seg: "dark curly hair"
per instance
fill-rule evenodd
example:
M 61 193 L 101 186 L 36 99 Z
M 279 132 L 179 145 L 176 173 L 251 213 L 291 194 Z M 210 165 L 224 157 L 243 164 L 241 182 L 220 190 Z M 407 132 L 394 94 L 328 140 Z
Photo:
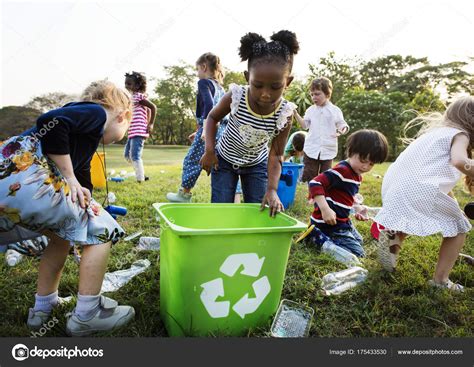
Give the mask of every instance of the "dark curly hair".
M 147 83 L 145 75 L 142 73 L 134 71 L 130 72 L 132 73 L 126 73 L 124 77 L 133 79 L 137 88 L 137 92 L 144 93 L 146 92 L 147 87 Z
M 248 60 L 248 70 L 257 63 L 262 62 L 277 62 L 288 67 L 289 71 L 291 72 L 293 64 L 293 57 L 299 50 L 299 45 L 295 33 L 287 30 L 282 30 L 271 35 L 271 41 L 267 42 L 263 36 L 255 33 L 248 33 L 240 39 L 241 45 L 239 49 L 239 54 L 242 61 Z

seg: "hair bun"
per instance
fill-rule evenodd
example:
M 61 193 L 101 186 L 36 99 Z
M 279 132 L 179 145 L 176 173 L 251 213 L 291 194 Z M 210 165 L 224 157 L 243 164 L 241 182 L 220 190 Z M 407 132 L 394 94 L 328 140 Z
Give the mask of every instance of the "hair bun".
M 239 54 L 241 58 L 242 62 L 247 60 L 251 57 L 253 50 L 253 45 L 259 42 L 266 42 L 265 38 L 258 34 L 249 32 L 240 39 L 241 45 L 239 49 Z
M 287 46 L 291 54 L 296 54 L 299 50 L 299 43 L 298 41 L 295 33 L 287 30 L 282 30 L 274 34 L 270 37 L 273 41 L 277 41 Z

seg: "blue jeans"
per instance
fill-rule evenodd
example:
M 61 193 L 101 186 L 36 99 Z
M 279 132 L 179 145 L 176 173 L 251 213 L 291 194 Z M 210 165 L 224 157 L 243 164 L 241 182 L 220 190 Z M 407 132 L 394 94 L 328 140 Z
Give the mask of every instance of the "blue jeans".
M 211 203 L 233 203 L 238 181 L 240 176 L 244 200 L 245 203 L 261 203 L 265 194 L 267 185 L 267 162 L 265 161 L 254 166 L 234 168 L 231 164 L 217 154 L 218 160 L 218 170 L 212 170 L 211 177 L 211 186 L 212 190 Z
M 325 232 L 321 231 L 318 227 L 314 227 L 313 231 L 311 233 L 308 238 L 313 243 L 319 246 L 323 246 L 324 242 L 329 241 L 338 246 L 352 253 L 358 257 L 365 257 L 365 252 L 363 248 L 363 239 L 362 237 L 355 227 L 351 223 L 351 227 L 347 229 L 341 229 L 329 232 Z
M 129 161 L 137 161 L 141 160 L 145 140 L 147 140 L 143 137 L 133 137 L 128 139 L 125 147 L 124 154 L 125 159 Z

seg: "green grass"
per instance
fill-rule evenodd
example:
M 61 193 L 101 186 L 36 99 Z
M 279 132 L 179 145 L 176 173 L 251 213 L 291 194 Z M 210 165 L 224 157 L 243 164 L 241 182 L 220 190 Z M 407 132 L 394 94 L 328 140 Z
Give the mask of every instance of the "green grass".
M 282 297 L 308 305 L 316 311 L 309 335 L 327 337 L 472 337 L 474 322 L 474 269 L 463 262 L 457 262 L 450 277 L 469 289 L 464 294 L 456 295 L 429 288 L 426 283 L 433 273 L 441 239 L 439 235 L 425 238 L 409 237 L 401 253 L 398 271 L 392 274 L 383 273 L 376 261 L 375 244 L 370 240 L 369 223 L 356 222 L 357 227 L 366 241 L 367 258 L 363 264 L 369 271 L 368 280 L 357 288 L 335 297 L 326 297 L 321 294 L 320 282 L 323 275 L 336 270 L 341 270 L 345 267 L 305 244 L 292 244 Z M 159 236 L 160 232 L 151 204 L 165 201 L 166 193 L 177 189 L 180 184 L 181 164 L 188 147 L 146 147 L 145 152 L 146 171 L 152 180 L 140 185 L 131 178 L 122 183 L 110 182 L 110 190 L 118 196 L 117 204 L 128 208 L 128 215 L 118 220 L 129 234 L 142 229 L 144 236 Z M 113 248 L 108 267 L 108 272 L 128 267 L 138 258 L 148 258 L 153 265 L 118 291 L 108 295 L 121 303 L 135 306 L 136 317 L 129 327 L 109 335 L 116 336 L 167 336 L 159 315 L 159 254 L 151 252 L 136 253 L 132 251 L 136 242 L 121 242 Z M 3 255 L 0 255 L 0 336 L 30 336 L 25 324 L 29 306 L 33 305 L 38 261 L 33 259 L 25 259 L 18 266 L 11 268 L 6 265 Z M 384 174 L 389 164 L 375 166 L 373 171 L 365 176 L 361 191 L 367 205 L 381 206 L 380 192 L 381 180 L 371 174 Z M 76 295 L 78 283 L 78 267 L 70 257 L 67 261 L 59 289 L 60 295 Z M 295 205 L 287 214 L 306 222 L 312 209 L 305 202 L 306 190 L 304 185 L 299 185 Z M 122 146 L 107 147 L 108 169 L 133 171 L 121 157 Z M 202 174 L 194 191 L 194 201 L 210 202 L 210 179 Z M 73 309 L 73 303 L 59 308 L 53 312 L 60 322 L 46 336 L 65 336 L 64 314 Z M 455 191 L 461 206 L 471 200 L 459 184 Z M 249 331 L 249 336 L 268 336 L 270 321 L 267 328 Z M 462 252 L 474 254 L 474 242 L 470 236 Z M 104 190 L 96 190 L 95 198 L 101 202 L 105 195 Z

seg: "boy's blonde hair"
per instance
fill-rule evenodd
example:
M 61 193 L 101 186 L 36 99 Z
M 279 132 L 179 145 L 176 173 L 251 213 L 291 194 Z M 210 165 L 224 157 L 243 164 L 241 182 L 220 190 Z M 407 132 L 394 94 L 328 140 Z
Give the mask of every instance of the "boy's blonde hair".
M 209 69 L 211 73 L 213 79 L 215 79 L 222 86 L 224 79 L 224 72 L 219 57 L 213 53 L 207 52 L 200 56 L 196 61 L 196 65 L 200 65 L 205 64 Z
M 132 103 L 130 95 L 127 91 L 117 87 L 114 83 L 104 79 L 102 80 L 92 82 L 83 92 L 80 99 L 83 101 L 93 102 L 101 105 L 105 108 L 113 111 L 119 113 L 125 112 L 125 118 L 130 121 L 132 116 Z
M 331 80 L 325 77 L 322 77 L 315 79 L 311 82 L 310 89 L 312 91 L 317 90 L 321 91 L 325 94 L 328 99 L 330 99 L 332 95 L 333 87 Z

